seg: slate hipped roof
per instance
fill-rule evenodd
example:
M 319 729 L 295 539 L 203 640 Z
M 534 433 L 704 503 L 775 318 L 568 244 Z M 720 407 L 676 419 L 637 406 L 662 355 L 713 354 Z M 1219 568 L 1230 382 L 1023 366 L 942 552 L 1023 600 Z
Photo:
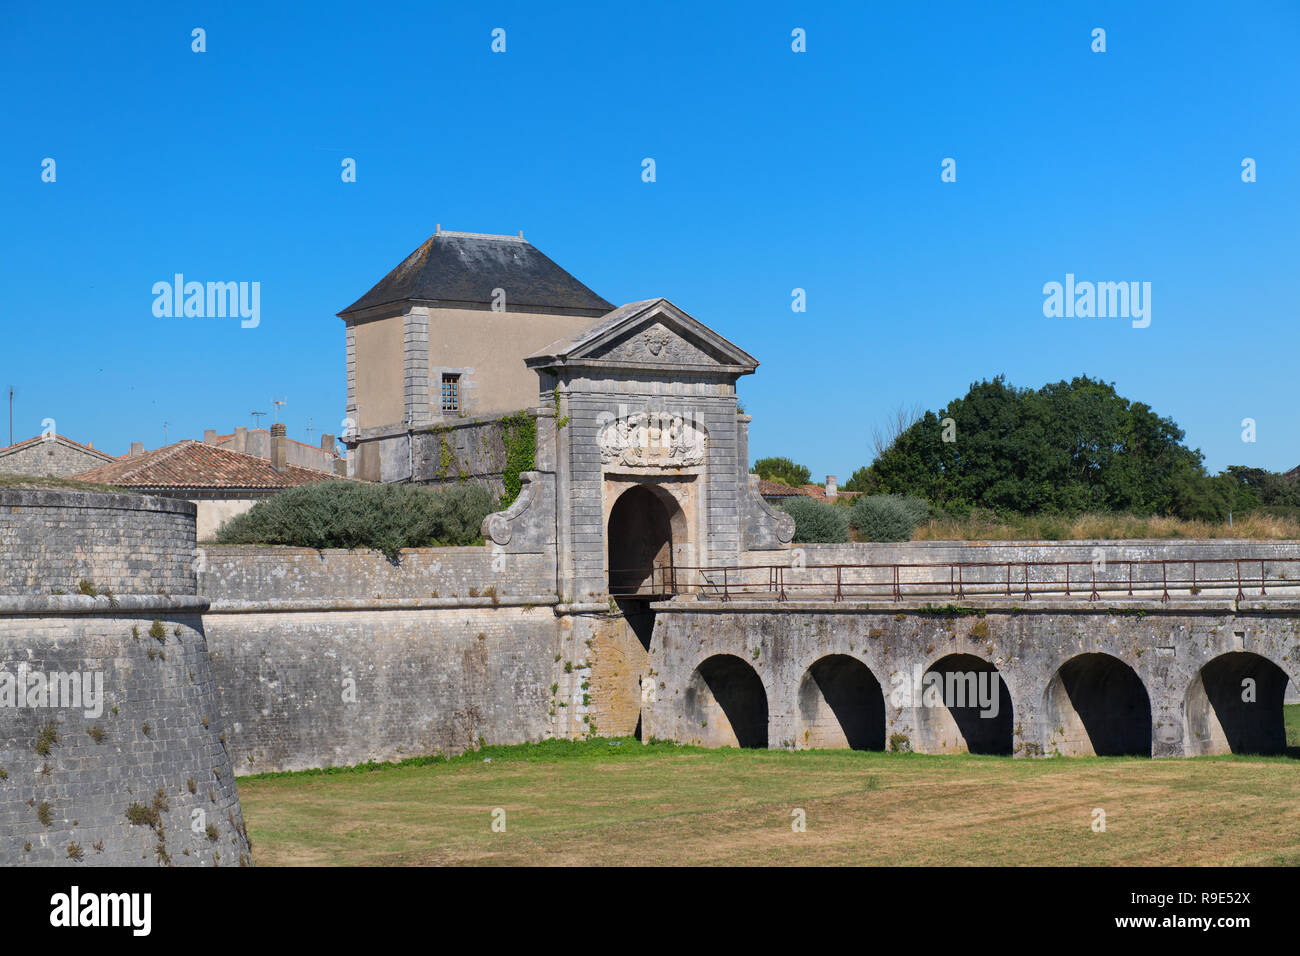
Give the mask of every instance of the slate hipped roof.
M 108 484 L 135 490 L 187 490 L 206 491 L 228 489 L 253 490 L 278 490 L 318 481 L 340 480 L 330 473 L 289 465 L 277 472 L 268 460 L 192 440 L 185 440 L 92 469 L 76 476 L 76 480 Z
M 522 308 L 537 311 L 560 310 L 567 314 L 601 316 L 615 306 L 595 293 L 522 238 L 439 231 L 427 240 L 363 296 L 337 315 L 341 317 L 386 304 L 409 300 L 453 306 L 491 306 L 495 288 L 504 290 L 506 312 Z

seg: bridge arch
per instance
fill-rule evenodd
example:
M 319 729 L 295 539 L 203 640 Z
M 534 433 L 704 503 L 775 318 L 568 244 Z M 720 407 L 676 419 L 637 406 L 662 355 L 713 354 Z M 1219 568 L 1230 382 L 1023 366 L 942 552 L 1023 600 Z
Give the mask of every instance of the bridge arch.
M 1084 653 L 1071 658 L 1058 668 L 1045 689 L 1043 702 L 1045 750 L 1068 756 L 1152 756 L 1152 711 L 1148 690 L 1132 667 L 1118 658 L 1105 653 Z
M 828 749 L 885 750 L 885 705 L 881 685 L 868 666 L 857 658 L 842 654 L 831 654 L 818 659 L 803 674 L 796 693 L 797 713 L 795 747 L 801 749 L 821 748 Z
M 766 749 L 768 745 L 769 719 L 768 697 L 761 678 L 750 664 L 735 655 L 720 654 L 709 657 L 695 669 L 685 687 L 683 705 L 690 737 L 699 741 L 704 746 Z
M 1255 653 L 1236 651 L 1217 656 L 1203 666 L 1190 683 L 1184 700 L 1187 755 L 1234 753 L 1282 754 L 1286 748 L 1283 702 L 1289 680 L 1287 673 L 1275 663 Z
M 921 676 L 920 687 L 910 686 L 918 738 L 913 745 L 916 750 L 929 753 L 962 752 L 981 754 L 1012 755 L 1014 712 L 1010 691 L 994 663 L 970 654 L 958 653 L 946 655 L 930 665 Z

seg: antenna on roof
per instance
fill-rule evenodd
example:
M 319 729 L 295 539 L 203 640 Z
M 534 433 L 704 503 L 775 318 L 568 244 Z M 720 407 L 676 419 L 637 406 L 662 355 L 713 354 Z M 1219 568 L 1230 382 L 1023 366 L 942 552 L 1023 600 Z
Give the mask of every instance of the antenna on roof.
M 164 445 L 168 444 L 167 436 L 168 432 L 168 428 L 169 422 L 165 421 L 163 422 L 164 436 Z
M 309 419 L 306 428 L 309 444 L 312 440 L 312 436 L 314 431 L 314 417 L 309 417 Z
M 275 410 L 274 421 L 278 422 L 278 409 L 288 403 L 282 398 L 274 398 L 271 400 Z
M 255 428 L 260 428 L 260 417 L 266 416 L 267 412 L 255 411 L 250 411 L 250 416 L 255 417 Z
M 12 424 L 13 418 L 13 404 L 15 393 L 14 387 L 11 384 L 8 388 L 9 410 L 9 444 L 13 445 L 13 428 Z

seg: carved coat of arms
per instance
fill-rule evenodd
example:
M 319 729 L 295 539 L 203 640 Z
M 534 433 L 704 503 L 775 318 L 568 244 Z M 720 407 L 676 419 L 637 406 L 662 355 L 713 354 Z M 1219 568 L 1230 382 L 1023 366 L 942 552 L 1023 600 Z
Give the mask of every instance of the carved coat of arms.
M 678 414 L 663 412 L 642 412 L 619 418 L 602 429 L 597 438 L 603 464 L 616 463 L 633 467 L 684 467 L 704 464 L 707 450 L 707 435 L 696 423 Z

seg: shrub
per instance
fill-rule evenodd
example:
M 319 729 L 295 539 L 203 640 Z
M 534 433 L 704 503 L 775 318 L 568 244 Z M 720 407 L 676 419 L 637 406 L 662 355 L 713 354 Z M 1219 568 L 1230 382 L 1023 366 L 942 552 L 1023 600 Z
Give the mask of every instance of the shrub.
M 861 498 L 850 509 L 849 522 L 863 541 L 908 541 L 917 525 L 928 517 L 929 507 L 925 500 L 897 495 L 881 495 Z
M 793 517 L 796 525 L 794 543 L 838 543 L 848 541 L 848 516 L 843 509 L 808 498 L 795 498 L 781 504 L 780 508 Z
M 492 510 L 492 496 L 486 488 L 471 484 L 435 489 L 411 485 L 374 485 L 347 482 L 327 481 L 291 488 L 259 503 L 223 526 L 217 534 L 217 543 L 279 545 L 317 548 L 375 548 L 395 561 L 401 548 L 472 544 L 479 540 L 482 521 Z

